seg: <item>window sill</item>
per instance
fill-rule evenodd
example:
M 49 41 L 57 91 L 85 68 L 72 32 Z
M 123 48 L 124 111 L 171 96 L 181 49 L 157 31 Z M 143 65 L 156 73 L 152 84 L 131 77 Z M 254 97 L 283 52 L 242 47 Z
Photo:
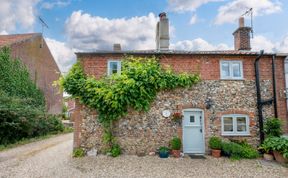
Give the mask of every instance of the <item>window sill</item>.
M 222 133 L 221 136 L 228 136 L 226 137 L 231 136 L 251 136 L 251 134 L 249 133 L 242 133 L 244 134 L 238 133 Z
M 220 78 L 220 80 L 227 81 L 244 81 L 246 79 L 242 78 L 240 79 L 226 78 Z

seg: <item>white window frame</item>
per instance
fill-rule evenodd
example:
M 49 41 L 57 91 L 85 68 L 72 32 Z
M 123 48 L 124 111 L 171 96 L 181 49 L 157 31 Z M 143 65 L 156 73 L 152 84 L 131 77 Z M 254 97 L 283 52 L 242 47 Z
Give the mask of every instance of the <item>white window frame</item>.
M 232 80 L 243 80 L 243 62 L 240 60 L 221 60 L 220 63 L 220 73 L 221 79 Z M 234 77 L 233 75 L 233 71 L 232 64 L 234 63 L 239 63 L 240 65 L 240 77 Z M 224 76 L 222 70 L 222 63 L 225 63 L 223 62 L 228 63 L 229 63 L 229 73 L 230 75 L 228 76 Z
M 111 68 L 110 67 L 110 63 L 115 62 L 117 63 L 117 74 L 121 74 L 121 61 L 119 60 L 108 60 L 107 65 L 108 69 L 107 70 L 107 74 L 108 76 L 113 74 L 110 72 Z
M 239 114 L 229 114 L 227 115 L 223 115 L 221 118 L 221 131 L 223 136 L 248 136 L 250 135 L 250 131 L 249 118 L 247 115 Z M 246 130 L 245 132 L 241 132 L 237 131 L 237 117 L 245 117 L 246 119 Z M 233 130 L 232 132 L 226 131 L 224 131 L 224 117 L 232 117 L 232 122 Z

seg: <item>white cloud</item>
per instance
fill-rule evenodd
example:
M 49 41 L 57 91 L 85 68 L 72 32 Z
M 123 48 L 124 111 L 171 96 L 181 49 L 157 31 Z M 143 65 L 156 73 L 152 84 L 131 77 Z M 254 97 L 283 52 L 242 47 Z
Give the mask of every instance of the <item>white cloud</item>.
M 256 16 L 260 16 L 275 13 L 281 11 L 281 5 L 278 1 L 268 0 L 233 0 L 233 1 L 226 4 L 222 6 L 218 9 L 218 14 L 215 20 L 215 24 L 233 23 L 246 11 L 251 8 L 253 8 L 253 15 Z
M 171 44 L 171 49 L 183 50 L 200 51 L 205 51 L 222 50 L 231 50 L 232 48 L 227 45 L 222 43 L 217 45 L 213 45 L 209 43 L 201 38 L 197 38 L 193 40 L 185 40 L 176 42 L 175 44 Z
M 36 15 L 35 7 L 39 1 L 40 0 L 1 0 L 0 11 L 0 31 L 12 32 L 19 29 L 31 30 L 35 21 L 35 13 Z
M 76 57 L 72 49 L 64 43 L 53 39 L 47 38 L 45 38 L 45 40 L 56 62 L 61 72 L 67 72 L 70 68 L 76 61 Z
M 0 32 L 0 35 L 9 35 L 7 34 L 9 33 L 4 30 Z
M 51 10 L 49 9 L 53 9 L 55 7 L 64 7 L 68 6 L 71 2 L 70 1 L 56 0 L 52 2 L 44 2 L 41 4 L 41 8 Z
M 255 36 L 254 37 L 251 41 L 252 52 L 253 51 L 258 51 L 263 49 L 267 52 L 275 52 L 276 48 L 275 50 L 275 43 L 274 43 L 266 38 L 266 37 L 259 35 Z
M 288 53 L 288 33 L 287 35 L 283 37 L 283 38 L 280 42 L 276 42 L 272 41 L 261 35 L 258 35 L 254 37 L 251 41 L 251 46 L 253 51 L 258 51 L 263 49 L 266 52 L 275 52 Z
M 191 25 L 196 23 L 198 20 L 197 15 L 195 13 L 191 18 L 189 24 L 191 24 Z
M 210 2 L 215 2 L 224 1 L 222 0 L 168 0 L 168 9 L 175 12 L 179 12 L 194 11 L 201 6 Z
M 82 50 L 92 50 L 111 49 L 114 42 L 115 43 L 120 43 L 123 49 L 148 49 L 155 48 L 155 33 L 157 18 L 153 13 L 150 13 L 146 16 L 135 17 L 129 18 L 125 18 L 109 19 L 97 16 L 92 16 L 86 13 L 82 13 L 82 11 L 77 11 L 72 13 L 70 17 L 66 21 L 65 30 L 69 43 L 73 45 L 73 47 Z

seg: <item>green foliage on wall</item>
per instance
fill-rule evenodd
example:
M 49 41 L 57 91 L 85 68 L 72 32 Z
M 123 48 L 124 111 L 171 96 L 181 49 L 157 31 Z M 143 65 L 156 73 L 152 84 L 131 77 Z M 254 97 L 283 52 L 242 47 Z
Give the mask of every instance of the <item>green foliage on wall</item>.
M 13 59 L 10 54 L 10 49 L 6 47 L 4 47 L 0 49 L 0 90 L 1 90 L 10 96 L 15 96 L 20 98 L 24 98 L 28 101 L 29 99 L 30 103 L 31 104 L 38 107 L 42 107 L 43 110 L 45 106 L 45 101 L 43 93 L 38 89 L 34 82 L 30 79 L 28 70 L 27 69 L 22 63 L 19 59 Z
M 115 74 L 101 78 L 102 79 L 97 80 L 92 76 L 86 76 L 79 62 L 75 64 L 67 75 L 59 80 L 61 85 L 67 93 L 71 94 L 74 98 L 79 98 L 82 103 L 92 108 L 96 109 L 99 115 L 98 119 L 105 126 L 108 136 L 111 126 L 111 122 L 116 120 L 127 114 L 128 108 L 132 108 L 138 111 L 148 111 L 151 103 L 155 98 L 158 92 L 162 90 L 167 90 L 174 89 L 178 87 L 188 87 L 198 82 L 200 79 L 199 75 L 185 74 L 176 74 L 172 72 L 172 70 L 162 68 L 157 58 L 153 57 L 148 58 L 143 58 L 130 56 L 126 56 L 122 61 L 121 75 Z

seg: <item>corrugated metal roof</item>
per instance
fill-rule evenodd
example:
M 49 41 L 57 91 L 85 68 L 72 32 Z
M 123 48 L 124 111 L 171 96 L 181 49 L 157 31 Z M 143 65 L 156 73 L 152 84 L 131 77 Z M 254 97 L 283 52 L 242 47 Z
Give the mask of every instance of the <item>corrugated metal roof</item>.
M 4 35 L 0 35 L 0 46 L 8 46 L 12 44 L 22 42 L 29 39 L 33 38 L 33 37 L 41 35 L 40 33 L 29 33 L 27 34 L 20 34 Z

